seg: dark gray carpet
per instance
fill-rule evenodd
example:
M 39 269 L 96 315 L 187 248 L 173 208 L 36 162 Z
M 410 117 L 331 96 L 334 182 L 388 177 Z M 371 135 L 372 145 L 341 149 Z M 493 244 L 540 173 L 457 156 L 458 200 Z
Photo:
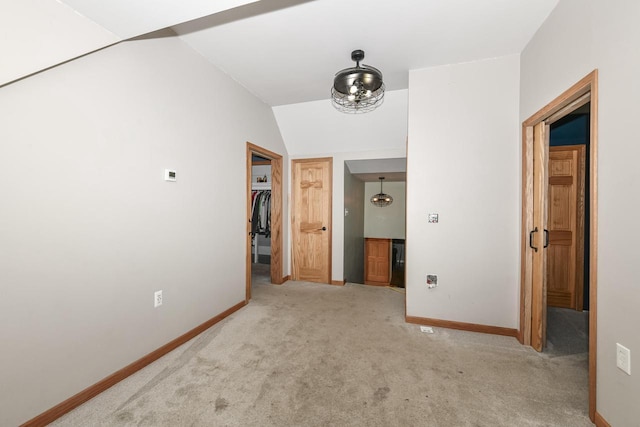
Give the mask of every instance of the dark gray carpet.
M 547 344 L 543 352 L 550 357 L 555 357 L 588 353 L 588 337 L 589 311 L 578 312 L 574 310 L 554 307 L 547 307 Z
M 270 275 L 270 268 L 271 268 L 270 264 L 257 263 L 253 263 L 251 267 L 252 267 L 252 286 L 259 284 L 271 284 Z

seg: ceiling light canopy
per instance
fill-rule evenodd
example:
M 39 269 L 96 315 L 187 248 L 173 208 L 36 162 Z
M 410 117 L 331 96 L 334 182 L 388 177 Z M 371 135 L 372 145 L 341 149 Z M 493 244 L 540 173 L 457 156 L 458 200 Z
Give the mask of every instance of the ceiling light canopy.
M 378 207 L 384 207 L 389 206 L 393 202 L 393 198 L 389 195 L 384 193 L 382 189 L 382 183 L 385 178 L 383 177 L 379 177 L 381 188 L 379 193 L 371 197 L 370 202 L 374 205 Z
M 336 73 L 331 91 L 332 97 L 332 103 L 335 108 L 342 112 L 349 113 L 364 113 L 374 110 L 382 104 L 384 97 L 385 86 L 384 86 L 382 73 L 377 69 L 360 63 L 364 57 L 364 51 L 360 50 L 354 50 L 351 55 L 352 60 L 356 62 L 356 66 L 344 69 Z

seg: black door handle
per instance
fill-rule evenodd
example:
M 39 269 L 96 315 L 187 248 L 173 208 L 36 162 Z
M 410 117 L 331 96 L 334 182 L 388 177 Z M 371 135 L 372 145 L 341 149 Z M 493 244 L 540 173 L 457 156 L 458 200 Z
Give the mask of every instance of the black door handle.
M 538 232 L 538 228 L 536 226 L 535 229 L 529 232 L 529 244 L 530 248 L 534 249 L 535 252 L 539 251 L 538 250 L 538 248 L 533 246 L 532 242 L 533 238 L 533 233 L 537 233 Z
M 327 229 L 324 225 L 321 229 L 322 231 L 326 231 Z
M 547 248 L 549 245 L 549 232 L 546 228 L 544 231 L 545 239 L 544 247 L 542 248 Z

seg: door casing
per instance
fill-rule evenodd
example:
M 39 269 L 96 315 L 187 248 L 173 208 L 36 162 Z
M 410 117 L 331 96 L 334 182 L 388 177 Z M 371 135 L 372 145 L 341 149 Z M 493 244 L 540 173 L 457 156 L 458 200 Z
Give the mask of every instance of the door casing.
M 286 280 L 283 276 L 283 253 L 282 249 L 283 245 L 282 228 L 282 196 L 283 192 L 282 177 L 282 170 L 283 164 L 281 155 L 248 142 L 246 144 L 246 158 L 247 184 L 246 189 L 247 211 L 246 215 L 247 219 L 246 236 L 246 303 L 251 299 L 251 208 L 252 176 L 252 161 L 253 153 L 270 160 L 271 164 L 271 252 L 270 277 L 271 283 L 276 284 L 281 284 Z
M 522 123 L 522 195 L 521 262 L 520 321 L 518 340 L 525 345 L 532 345 L 544 339 L 544 320 L 540 314 L 545 308 L 544 282 L 534 285 L 533 276 L 534 272 L 533 251 L 529 246 L 529 233 L 533 228 L 534 222 L 534 179 L 539 179 L 534 174 L 534 155 L 543 160 L 547 150 L 546 144 L 538 144 L 538 149 L 534 151 L 535 131 L 536 126 L 544 123 L 548 124 L 561 118 L 590 101 L 590 206 L 589 243 L 590 247 L 589 288 L 590 301 L 589 314 L 589 417 L 594 422 L 596 411 L 597 306 L 597 245 L 598 241 L 597 156 L 598 147 L 597 143 L 598 109 L 598 70 L 594 70 L 547 105 Z M 535 195 L 546 199 L 547 195 L 545 190 L 539 195 Z M 536 241 L 542 242 L 543 233 L 538 233 L 539 237 Z

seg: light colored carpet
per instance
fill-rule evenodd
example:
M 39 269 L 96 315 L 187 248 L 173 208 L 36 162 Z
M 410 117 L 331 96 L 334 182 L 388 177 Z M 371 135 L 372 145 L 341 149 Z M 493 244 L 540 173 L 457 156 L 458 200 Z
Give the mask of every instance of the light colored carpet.
M 478 426 L 528 426 L 591 426 L 587 416 L 587 360 L 585 354 L 551 358 L 522 346 L 512 338 L 436 328 L 434 334 L 421 333 L 419 326 L 404 323 L 404 295 L 390 289 L 348 284 L 342 287 L 288 281 L 284 286 L 254 284 L 253 299 L 249 305 L 181 347 L 58 420 L 56 426 Z

